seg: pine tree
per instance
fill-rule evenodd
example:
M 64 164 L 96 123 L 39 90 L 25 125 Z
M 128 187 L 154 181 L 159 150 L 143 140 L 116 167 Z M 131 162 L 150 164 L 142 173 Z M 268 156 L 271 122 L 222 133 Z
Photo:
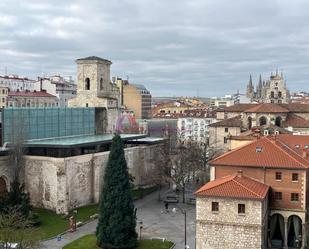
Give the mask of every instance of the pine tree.
M 99 212 L 99 218 L 96 233 L 98 246 L 105 249 L 131 249 L 137 246 L 136 219 L 129 175 L 128 172 L 127 165 L 124 154 L 123 144 L 119 135 L 115 135 L 113 139 L 108 161 L 105 172 L 100 199 Z

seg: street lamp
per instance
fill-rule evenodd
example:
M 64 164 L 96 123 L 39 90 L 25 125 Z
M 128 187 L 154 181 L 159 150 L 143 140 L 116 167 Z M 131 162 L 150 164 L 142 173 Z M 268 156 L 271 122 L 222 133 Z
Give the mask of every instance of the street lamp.
M 185 227 L 184 231 L 185 241 L 185 249 L 189 249 L 189 246 L 187 244 L 187 228 L 186 230 L 187 225 L 187 221 L 186 210 L 182 209 L 180 206 L 176 205 L 184 216 L 184 223 Z M 176 213 L 177 211 L 177 209 L 175 208 L 171 210 L 173 211 L 171 212 Z
M 139 238 L 141 241 L 142 236 L 143 222 L 141 221 L 139 222 L 140 228 L 139 226 L 140 232 L 140 238 Z

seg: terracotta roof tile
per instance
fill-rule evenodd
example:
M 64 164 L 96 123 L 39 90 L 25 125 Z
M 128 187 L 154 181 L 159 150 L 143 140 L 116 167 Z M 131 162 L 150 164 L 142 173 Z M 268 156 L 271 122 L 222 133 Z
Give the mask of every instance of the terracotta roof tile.
M 289 111 L 289 110 L 277 104 L 267 103 L 263 104 L 259 104 L 253 107 L 246 110 L 245 111 L 245 112 L 254 113 L 288 113 Z
M 238 116 L 231 118 L 222 120 L 222 121 L 217 122 L 209 125 L 211 127 L 241 127 L 242 125 L 242 121 L 240 116 Z
M 309 105 L 307 104 L 294 103 L 291 103 L 287 104 L 281 104 L 279 105 L 287 109 L 291 112 L 298 113 L 309 113 Z
M 23 91 L 21 92 L 10 91 L 9 93 L 8 91 L 8 96 L 11 97 L 15 96 L 20 97 L 57 97 L 53 95 L 45 92 L 44 91 L 30 92 Z
M 309 120 L 307 120 L 301 117 L 294 114 L 289 113 L 285 122 L 283 122 L 283 126 L 286 127 L 293 126 L 291 127 L 298 128 L 309 128 Z
M 267 195 L 269 188 L 269 186 L 238 173 L 236 174 L 217 179 L 206 184 L 194 193 L 198 196 L 226 197 L 248 199 L 254 199 L 263 200 Z
M 217 111 L 233 112 L 243 112 L 248 109 L 258 105 L 259 104 L 237 104 L 227 107 L 225 107 L 220 110 Z
M 256 167 L 279 168 L 294 168 L 300 169 L 309 168 L 309 161 L 304 158 L 300 155 L 296 153 L 291 149 L 280 141 L 276 141 L 272 138 L 267 136 L 259 139 L 243 146 L 239 147 L 216 158 L 209 163 L 213 166 L 219 165 L 226 166 L 239 166 Z

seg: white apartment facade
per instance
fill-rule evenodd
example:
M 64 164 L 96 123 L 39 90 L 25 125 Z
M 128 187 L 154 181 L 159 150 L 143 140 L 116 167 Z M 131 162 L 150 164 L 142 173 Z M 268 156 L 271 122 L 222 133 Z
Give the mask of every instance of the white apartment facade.
M 216 122 L 216 119 L 212 117 L 206 116 L 198 116 L 197 115 L 193 116 L 179 117 L 177 123 L 178 137 L 181 141 L 185 141 L 192 140 L 198 142 L 205 142 L 209 136 L 209 130 L 208 126 L 213 123 Z
M 5 87 L 9 89 L 11 91 L 31 91 L 31 92 L 40 90 L 40 85 L 37 81 L 24 77 L 20 77 L 17 75 L 8 75 L 4 76 L 0 76 L 0 87 Z

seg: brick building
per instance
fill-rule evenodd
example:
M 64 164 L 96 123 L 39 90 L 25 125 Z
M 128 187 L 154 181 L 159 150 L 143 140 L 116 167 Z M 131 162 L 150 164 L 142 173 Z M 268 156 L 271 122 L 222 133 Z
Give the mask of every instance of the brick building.
M 210 162 L 211 180 L 217 181 L 223 178 L 234 174 L 241 170 L 245 176 L 266 185 L 270 187 L 270 196 L 268 206 L 268 219 L 269 219 L 266 237 L 263 243 L 268 246 L 263 248 L 305 248 L 308 231 L 308 201 L 309 191 L 308 187 L 309 179 L 309 136 L 295 136 L 287 134 L 274 136 L 267 136 L 263 137 L 243 146 L 237 148 L 218 157 Z M 231 199 L 235 194 L 236 188 L 225 188 L 225 191 L 229 191 Z M 207 238 L 213 240 L 216 238 Z

